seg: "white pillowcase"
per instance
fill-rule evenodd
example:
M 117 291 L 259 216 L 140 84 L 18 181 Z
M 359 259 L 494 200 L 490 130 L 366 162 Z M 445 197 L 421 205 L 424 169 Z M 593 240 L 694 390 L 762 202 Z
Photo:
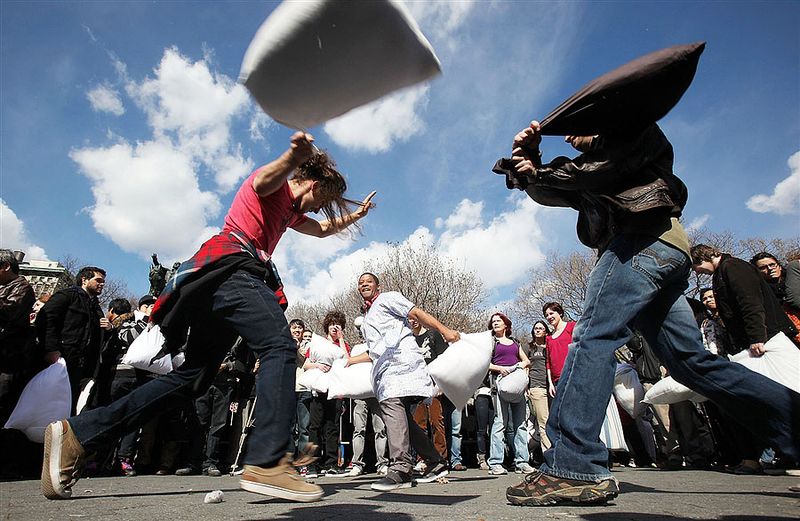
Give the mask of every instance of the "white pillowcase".
M 307 0 L 300 2 L 284 2 L 276 8 L 258 30 L 244 56 L 239 78 L 265 112 L 278 122 L 295 129 L 311 128 L 401 88 L 416 84 L 440 73 L 440 64 L 431 46 L 402 2 L 395 0 L 372 0 L 355 4 L 334 0 Z
M 328 399 L 341 398 L 364 399 L 376 397 L 372 386 L 372 375 L 373 363 L 371 362 L 354 364 L 347 367 L 343 367 L 346 362 L 344 359 L 335 361 L 331 369 L 327 374 L 328 378 Z
M 71 408 L 71 389 L 65 360 L 60 357 L 58 361 L 36 374 L 25 387 L 4 428 L 20 430 L 32 441 L 38 443 L 43 443 L 45 430 L 50 423 L 70 416 Z
M 491 330 L 479 333 L 467 334 L 461 334 L 461 339 L 451 345 L 431 363 L 427 365 L 427 370 L 437 386 L 458 409 L 462 409 L 482 383 L 487 373 L 494 345 Z

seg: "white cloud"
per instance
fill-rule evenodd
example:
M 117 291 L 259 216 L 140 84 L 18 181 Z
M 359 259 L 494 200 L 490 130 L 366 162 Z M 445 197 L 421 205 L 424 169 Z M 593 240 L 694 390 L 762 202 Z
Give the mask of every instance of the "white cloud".
M 121 116 L 125 113 L 125 109 L 121 100 L 118 92 L 107 84 L 101 84 L 87 92 L 87 97 L 93 109 L 98 112 L 107 112 L 117 116 Z
M 91 181 L 95 204 L 88 210 L 96 230 L 117 244 L 124 250 L 146 258 L 154 251 L 164 259 L 182 260 L 189 257 L 199 245 L 218 230 L 207 223 L 219 215 L 221 208 L 217 195 L 200 189 L 190 155 L 173 146 L 168 140 L 161 139 L 132 145 L 124 142 L 105 148 L 87 148 L 71 151 L 70 156 Z
M 407 6 L 414 17 L 423 28 L 424 32 L 429 38 L 447 46 L 449 50 L 453 50 L 458 46 L 459 42 L 455 34 L 465 22 L 475 5 L 475 1 L 469 0 L 445 2 L 408 2 Z
M 402 90 L 377 101 L 351 111 L 325 124 L 323 129 L 337 145 L 355 151 L 366 151 L 372 153 L 385 152 L 396 142 L 403 142 L 424 129 L 424 123 L 418 114 L 427 104 L 428 85 L 423 85 Z
M 275 125 L 272 119 L 260 110 L 256 110 L 251 117 L 249 131 L 251 140 L 264 142 L 265 140 L 263 133 L 264 130 Z
M 335 143 L 344 148 L 355 151 L 365 151 L 372 154 L 387 151 L 397 142 L 403 142 L 424 131 L 425 125 L 421 115 L 427 108 L 429 86 L 426 84 L 405 89 L 353 110 L 325 124 L 323 129 Z M 450 52 L 455 51 L 459 44 L 457 33 L 463 25 L 474 6 L 474 2 L 465 0 L 457 2 L 411 2 L 406 5 L 424 32 L 438 48 L 441 44 Z
M 439 218 L 435 219 L 435 227 L 438 229 L 446 226 L 450 230 L 462 228 L 468 228 L 473 226 L 480 221 L 484 205 L 483 201 L 475 202 L 468 199 L 463 199 L 458 205 L 454 211 L 447 219 Z
M 508 285 L 521 277 L 532 267 L 544 261 L 544 254 L 539 246 L 544 243 L 544 235 L 536 221 L 537 213 L 541 210 L 527 197 L 512 195 L 507 200 L 509 210 L 498 215 L 486 224 L 480 218 L 471 226 L 461 229 L 462 219 L 455 220 L 459 227 L 445 229 L 438 240 L 439 249 L 452 258 L 462 262 L 465 268 L 476 273 L 484 283 L 487 289 L 491 289 Z M 458 207 L 472 219 L 473 207 L 462 202 Z
M 220 191 L 229 191 L 246 175 L 250 173 L 254 165 L 251 159 L 241 157 L 241 149 L 231 144 L 231 122 L 235 118 L 246 114 L 250 107 L 248 94 L 244 88 L 225 75 L 211 72 L 206 59 L 192 62 L 175 48 L 166 49 L 153 78 L 147 78 L 140 83 L 129 81 L 126 85 L 126 91 L 145 113 L 156 138 L 167 137 L 174 139 L 178 147 L 204 163 L 213 172 Z
M 436 248 L 466 270 L 474 272 L 489 291 L 509 285 L 522 278 L 529 269 L 540 264 L 545 259 L 540 247 L 544 242 L 544 236 L 536 220 L 540 208 L 525 196 L 513 195 L 507 201 L 509 210 L 495 216 L 487 223 L 482 217 L 484 203 L 480 201 L 462 200 L 449 217 L 436 220 L 441 231 L 438 235 L 425 226 L 420 226 L 408 235 L 400 244 L 421 245 Z M 387 243 L 373 242 L 351 251 L 352 242 L 348 238 L 337 237 L 322 240 L 304 237 L 294 233 L 287 233 L 276 251 L 275 260 L 286 288 L 287 294 L 291 302 L 319 302 L 353 286 L 356 278 L 368 260 L 380 260 L 391 248 Z
M 88 210 L 96 230 L 125 250 L 146 258 L 154 251 L 167 261 L 187 259 L 201 243 L 218 230 L 212 223 L 217 223 L 222 209 L 219 194 L 229 192 L 254 168 L 253 160 L 246 157 L 241 144 L 232 141 L 231 126 L 236 119 L 248 117 L 250 105 L 246 91 L 227 76 L 211 71 L 208 62 L 214 53 L 204 48 L 205 59 L 193 62 L 173 48 L 166 49 L 152 76 L 139 81 L 129 78 L 126 65 L 113 54 L 108 53 L 120 82 L 125 85 L 125 92 L 146 115 L 153 135 L 149 140 L 133 143 L 110 132 L 108 138 L 113 143 L 104 147 L 87 147 L 71 150 L 70 157 L 90 181 L 95 202 Z M 201 189 L 201 180 L 208 173 L 213 179 L 216 191 Z M 105 93 L 116 92 L 106 85 Z
M 800 150 L 791 156 L 787 161 L 790 171 L 790 176 L 779 182 L 775 187 L 772 195 L 760 194 L 752 196 L 746 203 L 747 207 L 752 211 L 759 213 L 774 213 L 782 215 L 800 213 Z
M 711 216 L 710 214 L 703 214 L 702 216 L 696 217 L 689 222 L 687 226 L 687 231 L 695 231 L 703 227 L 707 223 Z
M 47 256 L 43 248 L 33 243 L 29 238 L 24 224 L 2 198 L 0 198 L 0 248 L 22 251 L 26 253 L 26 260 L 46 260 Z

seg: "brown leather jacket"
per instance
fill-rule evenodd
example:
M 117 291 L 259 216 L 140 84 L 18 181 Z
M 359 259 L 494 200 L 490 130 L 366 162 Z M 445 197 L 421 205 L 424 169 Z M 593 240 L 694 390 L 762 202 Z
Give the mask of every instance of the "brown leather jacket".
M 0 286 L 0 331 L 14 329 L 30 328 L 29 320 L 29 316 L 36 299 L 33 290 L 26 279 L 22 275 L 18 275 L 17 277 L 8 283 Z
M 578 237 L 584 245 L 603 251 L 615 234 L 668 225 L 670 217 L 679 217 L 687 199 L 687 190 L 683 182 L 672 173 L 674 155 L 672 146 L 656 124 L 652 124 L 636 136 L 598 136 L 593 139 L 590 150 L 573 159 L 561 156 L 546 164 L 538 164 L 534 174 L 521 175 L 515 171 L 509 159 L 499 159 L 492 171 L 505 176 L 507 187 L 525 190 L 534 201 L 546 206 L 570 207 L 579 211 L 577 229 Z M 538 151 L 531 156 L 539 156 Z

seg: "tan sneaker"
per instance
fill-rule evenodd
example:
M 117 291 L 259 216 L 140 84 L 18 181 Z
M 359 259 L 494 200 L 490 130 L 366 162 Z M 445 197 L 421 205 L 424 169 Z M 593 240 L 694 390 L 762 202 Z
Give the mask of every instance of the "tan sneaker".
M 41 478 L 41 486 L 43 495 L 49 499 L 66 499 L 71 497 L 72 493 L 71 487 L 78 481 L 84 462 L 85 451 L 78 441 L 67 420 L 59 420 L 48 425 L 45 431 L 43 464 Z
M 270 468 L 248 465 L 244 465 L 244 472 L 240 481 L 240 487 L 245 490 L 259 494 L 300 502 L 311 502 L 319 500 L 323 495 L 323 490 L 319 486 L 307 482 L 299 476 L 296 469 L 290 463 L 289 457 L 285 456 L 276 466 Z

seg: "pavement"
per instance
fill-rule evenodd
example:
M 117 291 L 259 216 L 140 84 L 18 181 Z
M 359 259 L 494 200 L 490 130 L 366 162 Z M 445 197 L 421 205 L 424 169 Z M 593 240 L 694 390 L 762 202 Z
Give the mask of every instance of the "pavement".
M 300 504 L 269 498 L 240 490 L 237 477 L 206 477 L 144 476 L 82 479 L 75 485 L 73 498 L 65 501 L 51 501 L 42 497 L 38 481 L 0 482 L 0 520 L 112 520 L 116 521 L 143 520 L 152 521 L 275 520 L 410 521 L 414 520 L 479 521 L 508 520 L 666 521 L 690 519 L 736 521 L 800 520 L 800 493 L 790 492 L 789 487 L 800 485 L 800 476 L 738 476 L 706 471 L 668 471 L 622 468 L 614 471 L 621 488 L 621 495 L 607 506 L 586 506 L 516 507 L 505 502 L 505 488 L 522 480 L 520 475 L 494 476 L 475 470 L 450 474 L 448 483 L 423 484 L 393 493 L 377 493 L 370 490 L 375 474 L 352 478 L 334 477 L 315 480 L 325 489 L 325 497 L 318 503 Z M 224 502 L 217 504 L 204 504 L 205 494 L 214 490 L 224 491 Z

